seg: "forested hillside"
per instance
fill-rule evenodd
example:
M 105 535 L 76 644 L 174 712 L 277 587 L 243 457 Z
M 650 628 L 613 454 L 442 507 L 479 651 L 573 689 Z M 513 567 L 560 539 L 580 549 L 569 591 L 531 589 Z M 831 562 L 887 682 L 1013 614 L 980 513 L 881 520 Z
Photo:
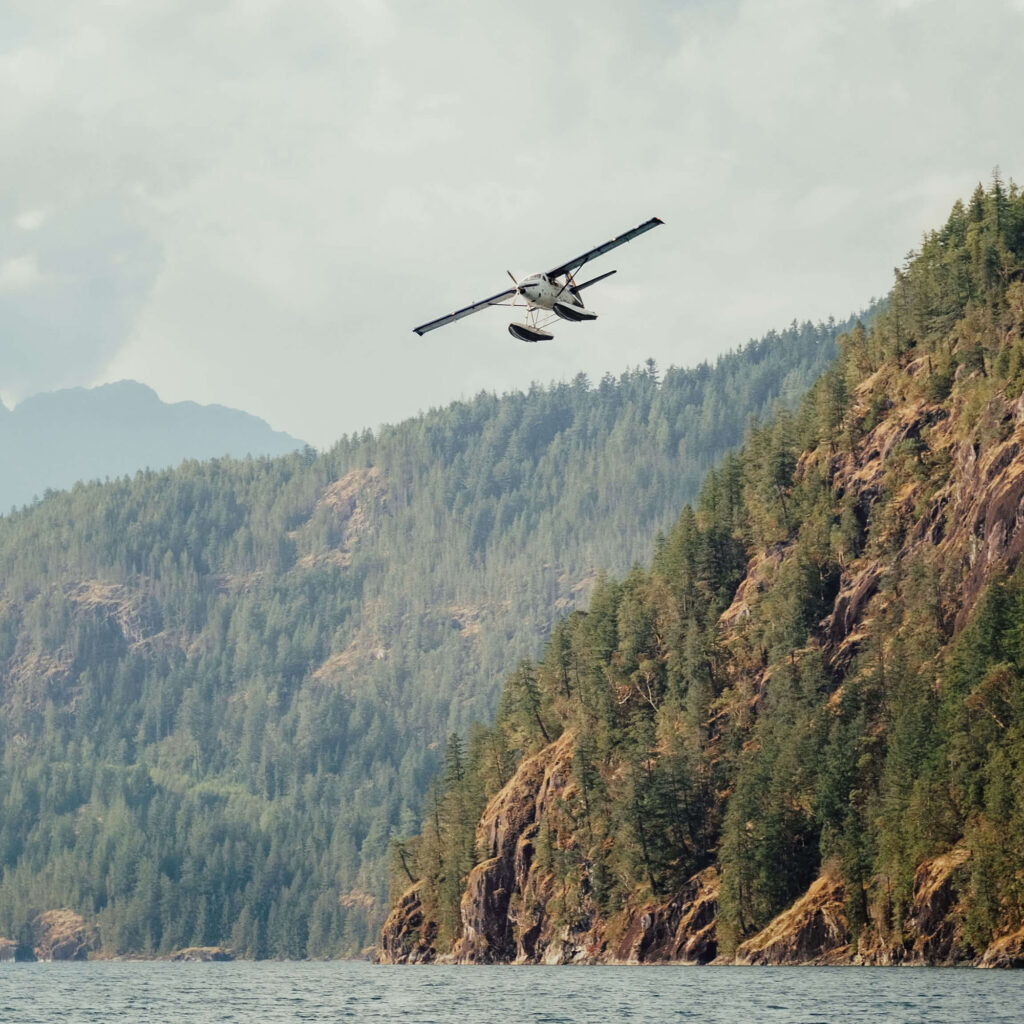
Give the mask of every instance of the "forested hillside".
M 749 432 L 744 447 L 709 475 L 697 500 L 658 544 L 650 568 L 598 583 L 587 610 L 571 613 L 552 631 L 542 660 L 522 662 L 507 678 L 495 726 L 449 740 L 443 770 L 428 799 L 421 835 L 395 849 L 396 906 L 383 935 L 383 959 L 688 961 L 1024 964 L 1024 565 L 1024 195 L 995 178 L 909 256 L 872 331 L 857 327 L 840 340 L 840 359 L 814 386 L 796 415 L 784 412 Z
M 413 832 L 446 735 L 494 714 L 501 679 L 518 657 L 536 657 L 553 622 L 585 598 L 600 567 L 619 573 L 650 554 L 653 540 L 694 494 L 706 470 L 737 444 L 748 421 L 794 403 L 834 357 L 836 335 L 853 324 L 806 325 L 773 334 L 709 365 L 657 375 L 653 365 L 592 384 L 585 379 L 500 397 L 485 394 L 381 431 L 344 439 L 329 452 L 244 461 L 187 462 L 175 470 L 74 487 L 0 521 L 0 935 L 17 937 L 38 910 L 69 907 L 97 925 L 106 952 L 153 952 L 222 942 L 249 956 L 321 956 L 355 952 L 374 940 L 386 908 L 388 838 Z

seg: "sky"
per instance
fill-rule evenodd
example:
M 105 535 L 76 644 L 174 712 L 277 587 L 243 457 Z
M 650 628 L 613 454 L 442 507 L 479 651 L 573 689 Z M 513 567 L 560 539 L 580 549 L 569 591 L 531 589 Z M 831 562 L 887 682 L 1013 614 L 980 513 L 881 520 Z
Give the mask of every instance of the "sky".
M 998 166 L 1005 179 L 1024 180 L 1024 0 L 662 0 L 487 3 L 440 0 L 0 0 L 0 398 L 9 407 L 39 391 L 132 378 L 150 384 L 164 400 L 218 403 L 246 410 L 317 446 L 486 390 L 498 393 L 586 373 L 593 381 L 654 358 L 660 366 L 690 366 L 796 320 L 843 318 L 889 290 L 894 267 Z M 667 223 L 592 265 L 620 273 L 585 294 L 597 322 L 557 325 L 554 341 L 530 346 L 508 336 L 508 310 L 488 310 L 419 339 L 411 327 L 505 288 L 508 278 L 547 269 L 655 215 Z

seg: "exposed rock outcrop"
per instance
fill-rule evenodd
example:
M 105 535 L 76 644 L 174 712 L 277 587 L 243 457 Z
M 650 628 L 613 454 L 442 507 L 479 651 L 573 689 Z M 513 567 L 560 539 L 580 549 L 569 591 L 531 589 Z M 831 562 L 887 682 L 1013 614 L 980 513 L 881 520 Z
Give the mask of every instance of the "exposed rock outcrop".
M 456 960 L 467 962 L 536 961 L 540 947 L 550 944 L 551 936 L 544 933 L 540 919 L 547 902 L 549 880 L 538 878 L 532 871 L 537 825 L 554 801 L 566 798 L 571 776 L 573 737 L 569 731 L 549 746 L 524 762 L 510 781 L 487 806 L 477 827 L 477 848 L 491 855 L 471 871 L 462 903 L 463 936 L 453 953 Z M 512 895 L 518 896 L 516 907 L 512 907 Z
M 342 477 L 327 486 L 320 495 L 310 517 L 293 535 L 297 536 L 315 526 L 328 529 L 331 542 L 329 549 L 316 556 L 308 553 L 299 560 L 300 565 L 307 568 L 320 563 L 346 568 L 351 565 L 353 554 L 360 539 L 370 532 L 387 507 L 386 484 L 379 467 L 353 468 Z
M 663 963 L 762 965 L 811 964 L 937 965 L 978 963 L 990 966 L 1024 966 L 1024 931 L 996 940 L 979 960 L 963 935 L 963 910 L 956 887 L 957 875 L 970 856 L 963 846 L 924 861 L 916 872 L 906 926 L 914 938 L 906 943 L 870 924 L 855 944 L 846 916 L 844 884 L 829 868 L 798 899 L 757 934 L 744 941 L 731 956 L 719 956 L 716 926 L 720 877 L 713 866 L 697 874 L 666 899 L 627 907 L 609 919 L 600 917 L 585 895 L 576 894 L 585 910 L 569 925 L 550 913 L 557 894 L 551 871 L 538 867 L 535 856 L 540 824 L 549 820 L 554 804 L 572 797 L 573 736 L 567 733 L 522 764 L 512 779 L 491 801 L 478 824 L 477 845 L 493 855 L 471 870 L 462 901 L 463 935 L 451 952 L 436 950 L 437 925 L 424 918 L 417 885 L 409 888 L 389 915 L 376 955 L 379 963 L 591 963 L 624 964 Z
M 83 960 L 100 946 L 98 931 L 86 923 L 82 916 L 70 910 L 62 909 L 45 911 L 37 915 L 31 923 L 32 945 L 37 960 Z
M 857 495 L 857 517 L 865 523 L 885 494 L 892 458 L 900 443 L 912 440 L 934 460 L 945 460 L 949 467 L 944 483 L 932 494 L 923 480 L 910 480 L 897 495 L 893 529 L 901 530 L 903 556 L 915 548 L 931 548 L 945 571 L 951 600 L 946 610 L 955 629 L 962 627 L 994 568 L 1013 568 L 1024 551 L 1024 450 L 1024 402 L 993 397 L 982 416 L 989 436 L 985 445 L 962 436 L 964 424 L 957 415 L 949 415 L 945 408 L 919 400 L 896 406 L 854 449 L 831 466 L 836 493 Z M 882 568 L 879 564 L 854 564 L 845 575 L 824 635 L 836 649 L 853 630 L 877 587 Z M 870 378 L 858 389 L 862 397 L 869 395 L 875 384 Z
M 437 926 L 433 921 L 425 920 L 418 885 L 413 885 L 403 895 L 390 913 L 383 927 L 380 942 L 376 950 L 375 961 L 384 964 L 411 963 L 430 963 L 436 960 L 437 952 L 434 946 L 437 934 Z
M 958 847 L 948 853 L 928 859 L 919 866 L 915 874 L 912 909 L 907 921 L 916 937 L 906 957 L 906 963 L 921 965 L 951 965 L 973 960 L 973 955 L 963 935 L 962 909 L 955 882 L 958 870 L 971 856 L 966 848 Z
M 916 871 L 912 900 L 906 920 L 910 940 L 904 941 L 871 923 L 855 944 L 848 925 L 845 906 L 847 893 L 841 879 L 827 868 L 800 898 L 768 924 L 761 932 L 743 942 L 732 956 L 715 962 L 748 965 L 814 964 L 849 964 L 934 966 L 979 963 L 994 966 L 1011 966 L 1015 957 L 1024 956 L 1024 933 L 1017 933 L 994 943 L 979 962 L 963 934 L 963 907 L 955 885 L 959 870 L 969 858 L 969 850 L 960 847 L 924 861 Z
M 546 748 L 524 762 L 506 787 L 494 797 L 483 814 L 477 830 L 478 848 L 492 855 L 471 870 L 462 902 L 463 935 L 448 960 L 478 963 L 594 963 L 709 962 L 716 956 L 717 873 L 712 867 L 696 875 L 668 899 L 625 909 L 612 919 L 602 919 L 586 892 L 572 894 L 578 904 L 576 913 L 555 918 L 550 911 L 555 901 L 568 895 L 557 889 L 551 870 L 538 865 L 536 851 L 541 823 L 554 819 L 553 809 L 572 799 L 575 785 L 571 772 L 575 738 L 568 731 Z M 378 958 L 383 962 L 416 962 L 433 957 L 412 939 L 423 926 L 415 886 L 401 900 L 386 925 Z M 548 837 L 545 841 L 559 843 L 566 837 Z
M 189 947 L 174 952 L 167 958 L 172 961 L 189 962 L 226 962 L 235 960 L 233 952 L 226 947 L 217 946 L 209 947 Z
M 691 878 L 673 898 L 664 903 L 651 903 L 629 915 L 624 935 L 614 947 L 614 961 L 625 963 L 673 962 L 705 965 L 715 959 L 718 948 L 716 925 L 718 906 L 719 878 L 715 868 L 710 867 Z
M 978 962 L 978 966 L 986 968 L 1024 968 L 1024 928 L 998 938 L 990 944 Z
M 842 883 L 828 875 L 821 875 L 800 898 L 759 933 L 739 946 L 731 962 L 748 965 L 790 964 L 797 963 L 830 964 L 848 962 L 850 958 L 849 931 L 843 904 L 844 894 Z

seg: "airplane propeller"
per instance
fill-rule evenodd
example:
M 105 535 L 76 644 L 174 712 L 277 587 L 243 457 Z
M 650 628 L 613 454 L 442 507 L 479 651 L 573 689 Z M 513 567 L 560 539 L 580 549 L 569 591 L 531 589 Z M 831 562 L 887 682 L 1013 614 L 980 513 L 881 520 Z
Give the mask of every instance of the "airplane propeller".
M 506 270 L 507 274 L 512 281 L 515 287 L 517 295 L 521 295 L 529 301 L 528 297 L 522 288 L 519 281 L 515 277 L 510 270 Z

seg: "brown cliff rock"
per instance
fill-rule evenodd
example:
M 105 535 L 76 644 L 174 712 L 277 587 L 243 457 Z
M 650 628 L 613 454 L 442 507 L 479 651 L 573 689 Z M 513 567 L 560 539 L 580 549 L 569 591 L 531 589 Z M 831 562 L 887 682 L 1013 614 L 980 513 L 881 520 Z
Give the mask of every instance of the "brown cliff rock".
M 553 878 L 550 872 L 530 871 L 533 865 L 539 829 L 538 823 L 533 823 L 524 832 L 517 843 L 514 861 L 514 876 L 524 880 L 525 893 L 520 892 L 510 906 L 509 915 L 514 927 L 516 946 L 515 960 L 521 963 L 538 962 L 549 939 L 546 909 L 553 891 Z
M 893 936 L 880 934 L 876 927 L 868 928 L 854 950 L 846 918 L 844 885 L 829 871 L 824 872 L 800 898 L 759 933 L 739 946 L 733 959 L 716 961 L 740 964 L 846 964 L 942 966 L 977 962 L 963 935 L 962 908 L 955 884 L 959 870 L 969 857 L 969 850 L 958 847 L 925 861 L 917 869 L 906 927 L 914 939 L 905 943 Z M 992 965 L 1011 965 L 1016 954 L 1024 954 L 1024 932 L 1016 936 L 1009 936 L 990 947 Z
M 907 922 L 916 936 L 904 962 L 916 965 L 950 965 L 967 962 L 973 958 L 963 936 L 962 913 L 959 895 L 955 886 L 957 871 L 970 857 L 969 851 L 961 846 L 947 853 L 928 859 L 919 866 L 915 874 L 912 909 Z
M 822 624 L 822 631 L 825 642 L 832 655 L 831 659 L 833 667 L 847 668 L 857 650 L 858 642 L 864 636 L 860 629 L 869 603 L 876 593 L 883 574 L 883 568 L 878 561 L 872 561 L 844 575 L 832 611 Z
M 190 947 L 182 949 L 170 954 L 169 960 L 179 962 L 226 962 L 235 960 L 233 952 L 229 948 L 218 946 L 210 947 Z
M 901 530 L 903 556 L 915 548 L 930 548 L 944 569 L 949 592 L 947 610 L 952 628 L 961 629 L 994 567 L 1012 569 L 1024 551 L 1024 443 L 1024 415 L 1020 400 L 1012 401 L 997 395 L 992 398 L 982 417 L 984 429 L 919 400 L 892 407 L 888 416 L 833 467 L 836 494 L 851 493 L 857 496 L 860 517 L 865 521 L 885 493 L 890 458 L 899 442 L 914 439 L 932 459 L 949 464 L 945 476 L 933 493 L 921 481 L 908 482 L 895 500 L 895 528 Z M 838 600 L 826 635 L 833 645 L 852 631 L 874 588 L 867 578 L 857 581 L 868 568 L 877 582 L 878 567 L 855 567 L 845 573 L 840 597 L 860 591 L 860 602 Z M 962 437 L 965 427 L 984 441 Z
M 477 848 L 490 856 L 471 871 L 462 903 L 463 934 L 452 954 L 460 962 L 505 962 L 513 959 L 532 960 L 536 952 L 531 916 L 529 908 L 537 905 L 537 880 L 531 878 L 536 824 L 555 801 L 564 798 L 571 781 L 573 738 L 571 732 L 566 732 L 550 745 L 522 763 L 511 780 L 489 803 L 477 825 Z M 522 895 L 532 891 L 533 899 L 522 900 Z M 512 906 L 512 896 L 518 894 L 517 906 Z M 527 937 L 525 943 L 520 938 L 525 931 Z
M 625 963 L 675 962 L 697 964 L 710 963 L 717 956 L 716 920 L 718 908 L 719 878 L 715 868 L 711 867 L 694 876 L 668 902 L 648 904 L 628 915 L 625 931 L 614 950 L 614 961 Z
M 966 848 L 958 846 L 948 852 L 928 859 L 919 866 L 915 874 L 911 905 L 906 920 L 907 937 L 892 934 L 877 921 L 862 934 L 853 962 L 877 966 L 907 965 L 912 966 L 946 966 L 975 962 L 974 954 L 963 936 L 963 910 L 956 884 L 959 870 L 971 856 Z
M 463 934 L 451 955 L 456 961 L 482 963 L 508 962 L 556 964 L 573 963 L 711 962 L 717 951 L 715 922 L 719 881 L 713 867 L 697 874 L 668 899 L 627 908 L 612 920 L 602 920 L 590 902 L 587 886 L 573 893 L 556 884 L 551 872 L 537 867 L 536 850 L 541 822 L 553 822 L 555 807 L 573 799 L 574 787 L 571 771 L 574 750 L 572 734 L 567 733 L 523 764 L 510 782 L 490 803 L 479 822 L 477 837 L 479 849 L 493 854 L 470 872 L 462 904 Z M 567 837 L 557 832 L 545 840 L 557 844 L 567 842 Z M 562 909 L 558 916 L 550 911 L 556 901 Z M 553 918 L 569 916 L 571 923 Z
M 99 948 L 99 938 L 96 929 L 87 925 L 82 916 L 68 909 L 43 911 L 31 922 L 32 942 L 37 960 L 85 960 L 89 953 Z
M 734 959 L 725 961 L 748 965 L 789 964 L 830 964 L 850 962 L 850 935 L 844 909 L 844 890 L 841 882 L 825 873 L 815 881 L 803 896 L 769 923 L 762 931 L 737 947 Z
M 827 459 L 827 470 L 836 496 L 853 495 L 857 520 L 865 525 L 885 502 L 889 511 L 891 540 L 899 547 L 901 560 L 915 551 L 927 551 L 943 570 L 944 611 L 951 634 L 962 628 L 994 569 L 1012 570 L 1024 552 L 1024 411 L 1020 398 L 1014 401 L 995 395 L 985 410 L 982 424 L 968 424 L 945 409 L 914 398 L 890 406 L 886 416 L 847 452 Z M 862 628 L 887 567 L 877 560 L 860 558 L 844 566 L 833 608 L 820 625 L 819 633 L 833 670 L 846 671 L 856 651 Z M 732 606 L 719 622 L 725 635 L 740 629 L 760 591 L 753 576 L 786 558 L 786 552 L 777 546 L 752 560 Z M 892 462 L 902 442 L 916 442 L 927 459 L 948 467 L 929 481 L 904 477 L 898 490 L 893 491 Z M 803 455 L 799 472 L 805 472 L 826 458 L 821 452 Z M 877 382 L 870 378 L 858 387 L 861 404 L 865 404 Z
M 977 965 L 984 968 L 1024 968 L 1024 928 L 996 939 L 989 945 Z
M 437 933 L 436 922 L 425 920 L 418 885 L 413 885 L 404 894 L 390 913 L 382 930 L 380 942 L 376 951 L 375 962 L 383 964 L 416 963 L 432 963 L 438 958 L 434 945 Z
M 515 872 L 512 857 L 494 857 L 474 867 L 468 878 L 461 904 L 463 935 L 454 953 L 456 959 L 465 962 L 492 963 L 506 962 L 515 956 L 516 945 L 512 921 L 509 914 L 511 896 L 515 888 Z
M 719 628 L 724 636 L 737 629 L 750 617 L 752 607 L 757 601 L 760 594 L 765 590 L 766 584 L 777 572 L 785 551 L 784 544 L 777 544 L 767 552 L 757 554 L 748 561 L 744 577 L 737 588 L 730 606 L 719 616 Z

